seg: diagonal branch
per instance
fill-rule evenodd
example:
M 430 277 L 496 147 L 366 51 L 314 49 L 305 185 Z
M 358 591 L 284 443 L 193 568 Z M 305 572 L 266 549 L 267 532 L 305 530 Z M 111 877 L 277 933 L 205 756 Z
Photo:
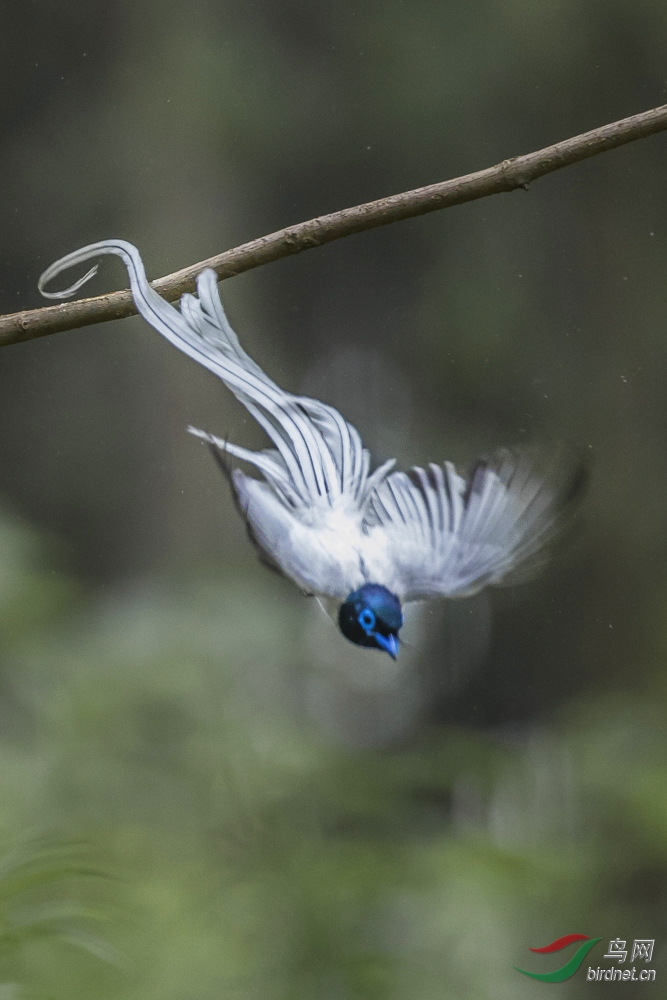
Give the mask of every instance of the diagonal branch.
M 213 268 L 222 279 L 352 234 L 502 192 L 525 188 L 535 179 L 608 150 L 667 129 L 667 104 L 601 127 L 528 154 L 514 157 L 483 170 L 332 213 L 289 227 L 229 250 L 154 281 L 152 286 L 168 300 L 173 301 L 186 291 L 194 291 L 196 276 L 206 268 Z M 130 291 L 125 290 L 82 300 L 0 316 L 0 347 L 59 332 L 136 314 Z

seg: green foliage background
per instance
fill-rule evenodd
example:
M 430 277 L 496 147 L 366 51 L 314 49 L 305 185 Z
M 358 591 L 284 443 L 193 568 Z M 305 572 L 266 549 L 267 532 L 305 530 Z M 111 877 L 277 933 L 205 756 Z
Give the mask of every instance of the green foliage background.
M 5 349 L 0 355 L 0 469 L 0 1000 L 27 997 L 204 1000 L 211 998 L 531 998 L 553 989 L 565 997 L 661 994 L 667 943 L 666 454 L 666 137 L 656 136 L 541 181 L 530 189 L 349 239 L 223 283 L 223 298 L 245 345 L 281 384 L 328 400 L 356 422 L 378 460 L 395 453 L 403 465 L 448 457 L 466 463 L 484 449 L 525 440 L 565 440 L 591 458 L 592 480 L 580 541 L 533 586 L 493 595 L 489 638 L 476 611 L 456 620 L 437 609 L 431 636 L 399 677 L 362 672 L 343 683 L 334 669 L 339 647 L 317 638 L 306 600 L 257 564 L 214 466 L 183 430 L 191 422 L 256 447 L 262 434 L 212 378 L 182 358 L 137 319 Z M 481 167 L 665 101 L 667 17 L 655 0 L 442 2 L 308 3 L 302 0 L 89 3 L 34 0 L 0 9 L 1 311 L 37 305 L 36 277 L 53 258 L 93 240 L 119 235 L 139 245 L 151 278 L 306 217 Z M 512 967 L 546 968 L 529 950 L 572 931 L 607 938 L 655 938 L 655 985 L 586 984 L 583 971 L 558 988 L 523 979 Z M 118 267 L 106 263 L 90 293 L 126 283 Z M 456 678 L 454 648 L 468 666 Z M 589 962 L 605 965 L 600 944 Z

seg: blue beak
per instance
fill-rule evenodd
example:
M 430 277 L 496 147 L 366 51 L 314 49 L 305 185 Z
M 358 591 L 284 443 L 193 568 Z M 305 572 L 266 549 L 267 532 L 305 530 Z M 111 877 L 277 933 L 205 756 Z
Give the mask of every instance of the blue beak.
M 391 656 L 393 660 L 397 659 L 399 648 L 398 637 L 392 634 L 386 637 L 374 631 L 373 636 L 376 640 L 379 646 Z

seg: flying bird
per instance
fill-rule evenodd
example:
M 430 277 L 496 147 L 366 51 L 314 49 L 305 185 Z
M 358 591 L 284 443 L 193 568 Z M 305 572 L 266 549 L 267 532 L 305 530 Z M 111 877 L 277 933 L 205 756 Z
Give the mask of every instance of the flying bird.
M 46 292 L 44 287 L 66 269 L 104 254 L 119 255 L 128 269 L 134 301 L 141 316 L 177 348 L 219 377 L 270 437 L 273 447 L 256 452 L 192 427 L 187 429 L 215 449 L 251 538 L 264 561 L 297 584 L 305 593 L 316 596 L 337 622 L 343 635 L 358 646 L 380 650 L 397 659 L 404 604 L 415 600 L 467 597 L 487 586 L 505 585 L 528 577 L 541 562 L 573 502 L 581 476 L 565 476 L 557 460 L 543 469 L 538 453 L 530 449 L 500 449 L 492 458 L 478 461 L 468 476 L 460 474 L 450 462 L 394 472 L 395 458 L 371 471 L 371 458 L 357 431 L 332 405 L 281 390 L 243 350 L 225 315 L 214 270 L 206 269 L 197 277 L 197 295 L 183 294 L 179 309 L 167 302 L 148 283 L 139 250 L 124 240 L 105 240 L 61 257 L 40 276 L 39 289 L 46 298 L 63 299 L 72 296 L 97 272 L 97 264 L 64 292 Z M 230 468 L 226 456 L 232 456 L 255 467 L 261 479 Z

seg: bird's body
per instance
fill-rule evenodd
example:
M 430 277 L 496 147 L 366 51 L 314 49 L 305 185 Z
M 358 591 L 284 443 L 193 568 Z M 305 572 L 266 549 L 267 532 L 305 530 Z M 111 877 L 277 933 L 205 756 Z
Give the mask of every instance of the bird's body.
M 390 590 L 397 592 L 387 536 L 380 529 L 366 526 L 362 509 L 345 498 L 340 499 L 331 506 L 317 506 L 296 512 L 287 510 L 275 499 L 262 482 L 244 475 L 240 470 L 234 470 L 233 479 L 240 505 L 258 543 L 279 567 L 305 592 L 323 597 L 342 600 L 348 594 L 369 582 L 380 581 Z M 206 439 L 217 445 L 219 439 L 201 434 Z
M 191 427 L 190 431 L 216 448 L 255 466 L 264 477 L 260 480 L 222 463 L 233 484 L 237 505 L 264 560 L 337 613 L 342 633 L 355 643 L 382 649 L 395 657 L 403 603 L 426 598 L 468 596 L 488 585 L 509 583 L 535 563 L 560 524 L 565 495 L 554 469 L 539 473 L 533 452 L 502 450 L 490 461 L 479 461 L 469 477 L 462 477 L 449 462 L 406 473 L 392 470 L 396 460 L 390 460 L 371 473 L 369 452 L 363 447 L 359 433 L 334 408 L 319 401 L 282 391 L 243 350 L 222 309 L 215 272 L 205 269 L 197 279 L 197 296 L 183 295 L 180 312 L 149 286 L 138 250 L 127 242 L 116 240 L 97 243 L 64 257 L 43 273 L 39 287 L 47 297 L 62 298 L 72 295 L 96 269 L 62 293 L 45 293 L 42 286 L 66 268 L 102 254 L 117 254 L 126 263 L 138 312 L 170 342 L 221 378 L 268 434 L 274 447 L 256 453 Z

